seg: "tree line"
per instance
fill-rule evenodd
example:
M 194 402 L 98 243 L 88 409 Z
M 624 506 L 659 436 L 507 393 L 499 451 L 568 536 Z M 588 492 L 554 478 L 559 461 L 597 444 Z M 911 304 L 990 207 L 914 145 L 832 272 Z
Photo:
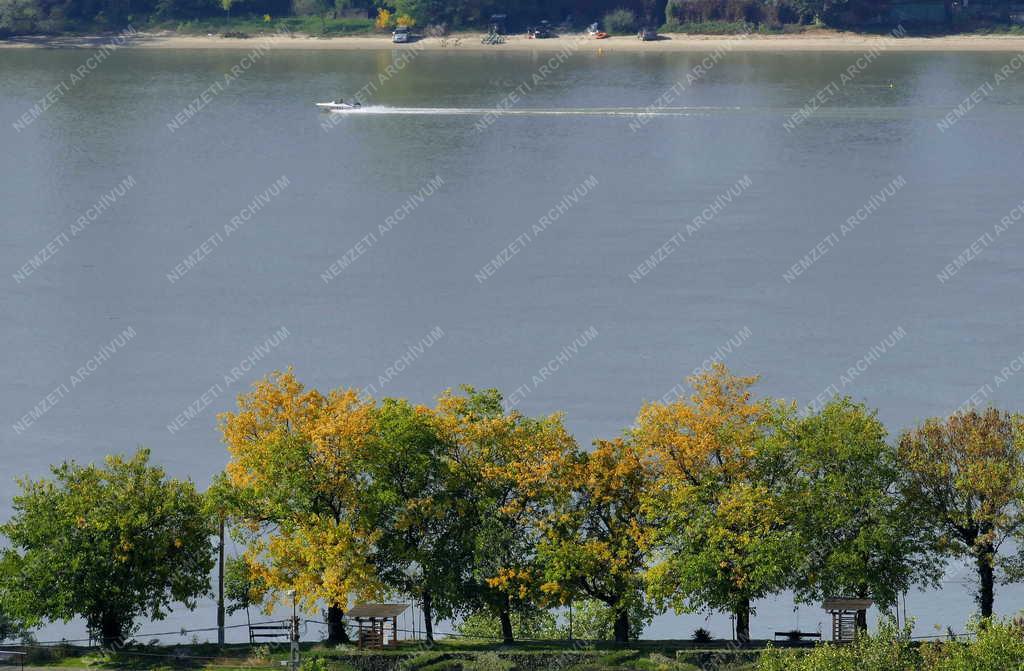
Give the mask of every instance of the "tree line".
M 543 2 L 536 0 L 459 0 L 448 2 L 437 0 L 0 0 L 0 36 L 7 34 L 77 30 L 113 29 L 131 24 L 138 28 L 153 24 L 166 28 L 169 22 L 219 20 L 230 26 L 231 18 L 266 20 L 267 25 L 289 18 L 320 16 L 319 29 L 328 33 L 327 17 L 360 19 L 343 28 L 347 31 L 366 31 L 374 29 L 388 29 L 398 17 L 406 24 L 436 30 L 486 29 L 495 15 L 503 16 L 506 30 L 519 32 L 543 19 L 574 31 L 599 20 L 609 32 L 627 32 L 641 26 L 702 31 L 780 29 L 786 25 L 811 24 L 850 28 L 917 23 L 959 29 L 976 20 L 1009 25 L 1014 6 L 1010 0 L 988 0 L 977 4 L 931 0 L 910 4 L 881 0 L 551 0 Z M 294 24 L 313 31 L 315 24 Z
M 949 562 L 967 561 L 977 578 L 980 616 L 991 617 L 997 583 L 1020 579 L 1022 556 L 1006 556 L 1004 544 L 1023 535 L 1024 465 L 1023 417 L 990 407 L 927 420 L 891 441 L 873 409 L 847 398 L 835 398 L 815 412 L 800 412 L 794 403 L 754 396 L 755 377 L 738 376 L 718 364 L 691 379 L 692 396 L 644 404 L 624 434 L 583 449 L 565 428 L 562 414 L 530 417 L 506 408 L 497 389 L 445 391 L 431 408 L 392 398 L 376 401 L 349 387 L 323 392 L 303 386 L 290 371 L 271 374 L 238 399 L 238 408 L 217 418 L 230 458 L 226 468 L 203 495 L 190 482 L 171 479 L 141 451 L 129 458 L 111 456 L 102 467 L 62 463 L 47 480 L 21 480 L 12 518 L 0 529 L 9 541 L 0 558 L 0 621 L 21 628 L 80 615 L 108 643 L 130 636 L 139 617 L 160 618 L 178 601 L 191 608 L 209 589 L 215 523 L 225 519 L 246 552 L 228 571 L 234 606 L 290 604 L 290 589 L 307 612 L 326 606 L 329 641 L 344 641 L 343 612 L 354 601 L 401 597 L 421 606 L 430 640 L 434 622 L 452 618 L 494 622 L 505 642 L 516 638 L 515 625 L 569 604 L 593 603 L 619 643 L 636 638 L 657 613 L 724 611 L 735 616 L 737 640 L 748 641 L 754 602 L 788 589 L 806 604 L 836 596 L 870 598 L 885 612 L 911 587 L 937 587 Z

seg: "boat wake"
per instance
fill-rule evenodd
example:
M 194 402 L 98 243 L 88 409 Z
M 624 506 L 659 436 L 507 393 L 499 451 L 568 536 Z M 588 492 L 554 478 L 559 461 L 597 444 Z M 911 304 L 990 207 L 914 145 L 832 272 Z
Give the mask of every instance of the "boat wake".
M 348 110 L 338 110 L 336 114 L 355 115 L 419 115 L 442 116 L 584 116 L 636 117 L 677 116 L 691 116 L 723 111 L 741 110 L 741 107 L 660 107 L 638 108 L 623 107 L 611 108 L 464 108 L 397 107 L 374 105 Z

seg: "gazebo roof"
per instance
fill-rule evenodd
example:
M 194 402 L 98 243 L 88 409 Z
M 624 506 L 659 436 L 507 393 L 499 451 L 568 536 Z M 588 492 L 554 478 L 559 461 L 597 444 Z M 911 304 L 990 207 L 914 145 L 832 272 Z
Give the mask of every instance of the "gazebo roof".
M 409 607 L 408 604 L 387 604 L 366 603 L 354 605 L 345 615 L 354 618 L 391 618 L 396 617 L 402 613 Z
M 869 608 L 873 605 L 873 600 L 867 599 L 832 598 L 825 599 L 822 608 L 828 611 L 850 611 L 865 610 Z

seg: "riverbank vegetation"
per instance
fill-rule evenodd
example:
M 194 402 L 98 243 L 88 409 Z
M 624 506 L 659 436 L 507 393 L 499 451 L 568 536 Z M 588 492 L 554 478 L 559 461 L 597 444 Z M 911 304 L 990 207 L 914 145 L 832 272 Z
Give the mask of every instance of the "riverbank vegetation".
M 428 647 L 410 643 L 386 650 L 361 650 L 351 646 L 301 645 L 302 671 L 546 671 L 554 668 L 569 671 L 1007 671 L 1024 665 L 1024 630 L 1019 623 L 994 619 L 982 626 L 978 620 L 972 623 L 968 636 L 923 642 L 910 639 L 908 630 L 886 623 L 874 634 L 866 635 L 851 644 L 783 647 L 768 643 L 739 648 L 726 645 L 677 641 L 638 642 L 623 646 L 595 643 L 522 642 L 511 647 L 481 640 L 445 640 Z M 68 645 L 30 648 L 30 665 L 58 669 L 129 669 L 133 671 L 166 671 L 170 669 L 197 669 L 226 671 L 280 668 L 288 657 L 287 646 L 268 646 L 194 644 L 173 646 L 129 645 L 112 652 Z
M 560 0 L 542 3 L 514 3 L 480 0 L 447 3 L 430 0 L 0 0 L 0 36 L 47 33 L 116 31 L 130 26 L 138 31 L 170 30 L 250 35 L 287 29 L 313 35 L 330 35 L 385 32 L 400 24 L 436 33 L 487 29 L 496 21 L 508 32 L 520 32 L 542 20 L 551 21 L 560 32 L 579 32 L 594 21 L 603 22 L 603 28 L 612 34 L 625 34 L 642 27 L 661 27 L 662 32 L 707 33 L 787 32 L 817 26 L 883 33 L 899 25 L 910 32 L 938 33 L 1014 31 L 1024 18 L 1012 0 L 980 0 L 971 3 L 894 0 L 589 0 Z
M 236 608 L 298 604 L 307 613 L 325 612 L 329 645 L 347 642 L 343 614 L 353 600 L 402 598 L 419 604 L 430 643 L 437 620 L 462 621 L 462 634 L 511 642 L 519 638 L 570 638 L 559 615 L 570 604 L 578 615 L 575 636 L 631 644 L 657 613 L 723 611 L 734 615 L 736 641 L 749 642 L 754 602 L 790 589 L 803 604 L 834 596 L 871 598 L 883 612 L 892 612 L 899 596 L 914 586 L 936 586 L 950 562 L 968 562 L 978 580 L 977 603 L 984 624 L 1018 630 L 990 620 L 999 583 L 1021 579 L 1021 557 L 1004 551 L 1024 535 L 1024 418 L 992 408 L 926 420 L 892 440 L 872 409 L 845 397 L 803 410 L 784 400 L 755 396 L 756 377 L 737 376 L 718 364 L 690 379 L 693 395 L 646 403 L 623 434 L 583 448 L 567 430 L 561 413 L 530 417 L 508 407 L 499 391 L 470 388 L 443 392 L 432 407 L 397 399 L 373 399 L 353 388 L 307 389 L 290 370 L 263 378 L 217 421 L 230 461 L 202 496 L 189 483 L 170 479 L 140 451 L 132 458 L 110 457 L 104 466 L 58 465 L 49 479 L 23 480 L 12 518 L 0 528 L 8 540 L 0 557 L 0 612 L 17 628 L 84 615 L 93 634 L 109 645 L 133 636 L 139 618 L 161 619 L 173 602 L 189 608 L 210 591 L 214 528 L 223 519 L 245 553 L 229 566 L 227 592 Z

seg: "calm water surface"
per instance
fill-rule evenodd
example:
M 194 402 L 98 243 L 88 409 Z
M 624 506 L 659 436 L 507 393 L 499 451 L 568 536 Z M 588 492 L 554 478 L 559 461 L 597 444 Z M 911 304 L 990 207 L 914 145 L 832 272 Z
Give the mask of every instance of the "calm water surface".
M 966 117 L 944 132 L 935 124 L 1010 59 L 1008 54 L 887 53 L 848 84 L 832 90 L 815 115 L 788 131 L 784 122 L 853 63 L 858 54 L 733 53 L 672 99 L 672 111 L 638 124 L 630 113 L 650 105 L 703 58 L 703 54 L 576 54 L 540 82 L 532 76 L 548 57 L 519 53 L 422 53 L 382 83 L 392 52 L 271 52 L 227 85 L 223 78 L 243 53 L 118 51 L 20 132 L 13 124 L 89 56 L 85 51 L 0 50 L 0 315 L 3 477 L 0 481 L 0 515 L 7 517 L 16 475 L 43 476 L 48 464 L 69 458 L 86 461 L 146 444 L 172 472 L 204 484 L 227 460 L 214 420 L 252 380 L 292 364 L 303 381 L 318 387 L 375 385 L 377 392 L 428 402 L 442 389 L 464 383 L 503 388 L 526 414 L 563 410 L 580 443 L 617 435 L 645 401 L 663 397 L 717 350 L 737 371 L 761 373 L 761 391 L 807 403 L 831 388 L 874 405 L 893 434 L 927 416 L 949 413 L 987 384 L 986 400 L 1020 409 L 1024 375 L 994 378 L 1021 353 L 1021 231 L 1011 227 L 945 283 L 936 274 L 1021 203 L 1023 81 L 1011 78 L 995 87 Z M 960 627 L 973 606 L 963 573 L 952 571 L 942 592 L 910 593 L 906 608 L 925 635 L 936 625 Z M 827 616 L 783 597 L 760 604 L 752 628 L 758 638 L 794 626 L 813 630 Z M 327 124 L 312 102 L 353 93 L 373 81 L 372 108 Z M 728 618 L 668 615 L 647 630 L 653 637 L 686 637 L 699 625 L 727 636 Z M 145 632 L 214 624 L 211 605 L 194 615 L 179 613 Z M 906 183 L 847 232 L 839 228 L 894 179 Z M 172 132 L 167 124 L 215 81 L 222 84 L 202 110 Z M 98 215 L 89 209 L 126 178 L 135 184 Z M 997 609 L 1012 613 L 1024 594 L 1018 587 L 997 592 Z M 483 110 L 511 102 L 518 113 L 481 123 Z M 21 418 L 55 392 L 57 401 L 26 426 Z M 82 627 L 52 626 L 41 635 L 78 637 Z M 62 235 L 49 257 L 21 270 L 47 243 Z M 191 254 L 205 256 L 183 274 L 174 270 Z M 811 264 L 800 275 L 784 275 L 807 254 Z M 506 96 L 525 81 L 530 89 L 515 103 Z M 135 335 L 119 345 L 110 341 L 128 328 Z M 721 207 L 730 188 L 741 193 Z M 69 232 L 81 215 L 90 223 Z

